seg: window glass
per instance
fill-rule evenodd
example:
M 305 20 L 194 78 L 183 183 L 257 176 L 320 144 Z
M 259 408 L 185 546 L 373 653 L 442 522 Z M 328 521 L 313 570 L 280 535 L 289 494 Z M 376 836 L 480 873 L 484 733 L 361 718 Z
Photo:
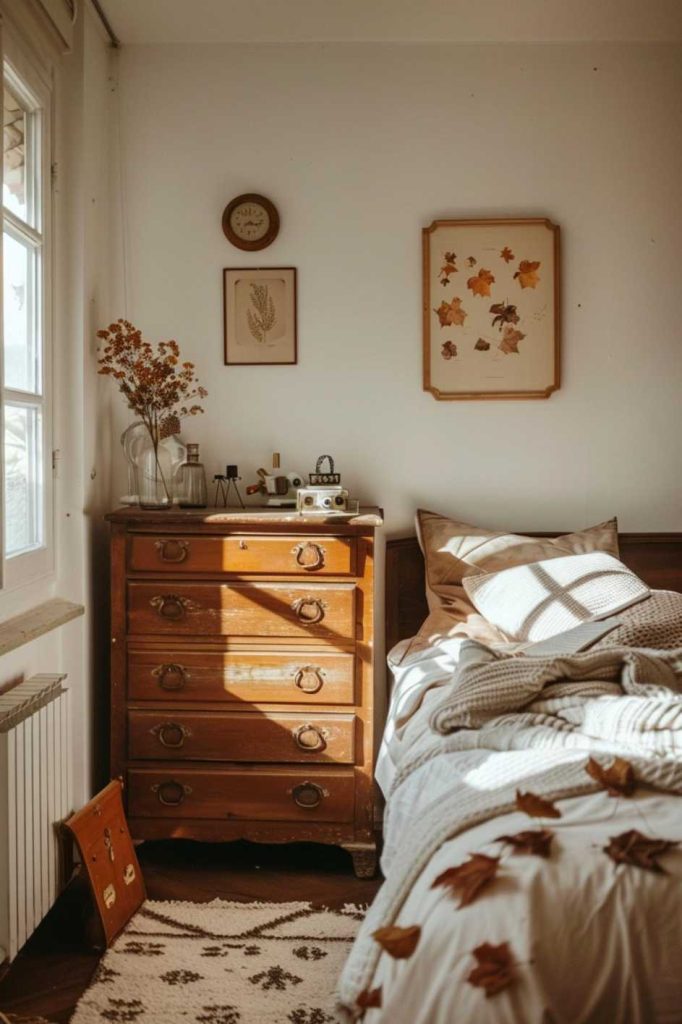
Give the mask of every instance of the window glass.
M 5 231 L 3 241 L 4 358 L 4 387 L 35 393 L 40 392 L 40 371 L 38 327 L 38 311 L 36 299 L 37 254 L 32 245 L 19 241 L 9 233 Z
M 5 207 L 25 221 L 29 221 L 28 185 L 26 161 L 27 157 L 27 119 L 25 110 L 9 88 L 5 84 L 4 93 L 4 154 L 3 203 Z
M 43 543 L 42 484 L 42 411 L 39 406 L 22 405 L 6 403 L 5 410 L 4 480 L 6 513 L 5 522 L 5 550 L 8 557 L 22 553 L 38 547 Z

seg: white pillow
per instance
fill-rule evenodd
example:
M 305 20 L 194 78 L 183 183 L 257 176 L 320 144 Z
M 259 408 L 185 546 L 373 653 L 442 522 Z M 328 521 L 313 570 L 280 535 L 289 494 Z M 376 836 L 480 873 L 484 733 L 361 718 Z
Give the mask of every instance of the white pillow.
M 474 606 L 490 622 L 515 640 L 539 641 L 554 636 L 579 624 L 607 617 L 647 597 L 651 591 L 642 581 L 615 557 L 600 551 L 543 560 L 494 573 L 483 573 L 465 577 L 462 584 Z

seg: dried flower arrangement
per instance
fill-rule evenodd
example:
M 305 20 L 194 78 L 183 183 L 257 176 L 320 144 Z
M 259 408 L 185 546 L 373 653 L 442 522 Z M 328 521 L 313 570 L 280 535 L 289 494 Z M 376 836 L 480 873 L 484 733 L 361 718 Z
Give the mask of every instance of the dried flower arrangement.
M 154 460 L 167 502 L 171 501 L 170 482 L 165 479 L 159 460 L 158 450 L 160 441 L 180 431 L 180 418 L 204 413 L 203 407 L 192 400 L 205 398 L 209 392 L 198 383 L 193 362 L 181 362 L 178 343 L 174 340 L 157 342 L 156 351 L 151 343 L 143 339 L 140 330 L 127 320 L 121 319 L 96 333 L 103 343 L 98 354 L 99 374 L 111 376 L 115 380 L 131 411 L 139 417 L 148 431 L 154 454 Z

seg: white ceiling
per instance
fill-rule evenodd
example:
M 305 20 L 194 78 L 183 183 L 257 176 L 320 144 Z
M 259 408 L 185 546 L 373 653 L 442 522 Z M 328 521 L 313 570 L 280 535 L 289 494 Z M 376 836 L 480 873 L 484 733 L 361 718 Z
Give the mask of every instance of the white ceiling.
M 123 44 L 169 43 L 339 41 L 427 42 L 440 41 L 464 42 L 655 41 L 682 41 L 682 0 L 100 0 L 111 23 Z

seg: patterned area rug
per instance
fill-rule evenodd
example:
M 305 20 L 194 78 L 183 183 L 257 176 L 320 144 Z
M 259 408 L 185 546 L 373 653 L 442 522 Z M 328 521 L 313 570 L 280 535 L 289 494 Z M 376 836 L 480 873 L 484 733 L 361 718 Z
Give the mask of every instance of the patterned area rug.
M 241 903 L 216 900 L 206 904 L 147 901 L 101 961 L 93 982 L 79 1002 L 70 1024 L 298 1024 L 334 1024 L 341 1019 L 335 1009 L 335 985 L 365 910 L 348 904 L 339 910 L 317 909 L 307 903 Z

